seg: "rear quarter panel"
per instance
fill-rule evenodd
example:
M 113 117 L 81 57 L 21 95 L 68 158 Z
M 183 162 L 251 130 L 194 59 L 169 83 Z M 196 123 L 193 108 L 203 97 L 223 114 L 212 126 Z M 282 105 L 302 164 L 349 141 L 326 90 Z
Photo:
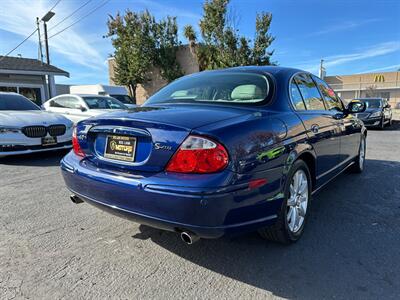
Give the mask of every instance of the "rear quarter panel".
M 228 167 L 234 172 L 238 173 L 238 179 L 248 181 L 252 179 L 267 178 L 268 182 L 272 188 L 271 197 L 282 191 L 282 187 L 286 178 L 286 174 L 291 165 L 298 156 L 305 151 L 312 151 L 312 146 L 307 143 L 307 136 L 303 125 L 301 121 L 294 113 L 288 112 L 276 112 L 264 110 L 260 110 L 251 114 L 243 116 L 239 119 L 228 120 L 206 126 L 197 129 L 192 133 L 209 136 L 221 142 L 227 148 L 230 158 L 230 164 Z

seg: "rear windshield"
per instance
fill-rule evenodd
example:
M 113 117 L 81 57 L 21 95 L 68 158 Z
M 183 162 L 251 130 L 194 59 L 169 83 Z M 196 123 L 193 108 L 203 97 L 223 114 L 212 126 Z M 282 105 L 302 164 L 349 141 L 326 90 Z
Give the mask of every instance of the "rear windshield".
M 361 101 L 365 103 L 367 109 L 368 108 L 380 108 L 382 107 L 382 103 L 381 99 L 358 99 Z
M 98 97 L 94 96 L 86 97 L 86 96 L 82 98 L 90 109 L 125 109 L 126 107 L 124 104 L 117 100 L 113 98 L 109 97 Z
M 26 110 L 40 110 L 40 108 L 30 100 L 26 98 L 23 96 L 16 94 L 6 94 L 0 93 L 0 110 L 19 110 L 17 111 Z
M 253 104 L 261 102 L 265 100 L 269 93 L 269 87 L 267 79 L 263 76 L 259 74 L 249 73 L 229 73 L 225 72 L 217 73 L 211 73 L 205 72 L 192 76 L 187 76 L 173 82 L 162 89 L 147 100 L 145 104 L 149 105 L 167 103 L 211 103 L 248 104 Z

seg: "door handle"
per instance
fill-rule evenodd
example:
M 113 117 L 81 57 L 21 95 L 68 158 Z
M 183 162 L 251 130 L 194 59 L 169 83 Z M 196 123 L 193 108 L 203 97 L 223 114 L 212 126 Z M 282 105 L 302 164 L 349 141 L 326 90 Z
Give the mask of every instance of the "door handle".
M 311 131 L 314 133 L 318 133 L 319 131 L 319 126 L 317 124 L 313 124 L 311 127 Z

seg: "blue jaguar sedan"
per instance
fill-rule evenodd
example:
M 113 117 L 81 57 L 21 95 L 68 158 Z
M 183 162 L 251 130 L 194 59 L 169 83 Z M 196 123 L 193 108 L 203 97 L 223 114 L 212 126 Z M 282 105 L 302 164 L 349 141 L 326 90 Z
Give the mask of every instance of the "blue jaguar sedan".
M 73 134 L 73 150 L 62 159 L 61 166 L 63 177 L 75 203 L 86 202 L 104 210 L 156 228 L 177 232 L 185 243 L 192 244 L 200 238 L 213 238 L 257 230 L 263 238 L 288 244 L 297 241 L 302 234 L 309 214 L 312 195 L 339 174 L 348 168 L 355 172 L 362 172 L 364 167 L 367 131 L 362 122 L 353 114 L 365 111 L 365 105 L 359 101 L 350 102 L 347 106 L 323 80 L 307 72 L 295 69 L 278 67 L 239 67 L 222 70 L 202 72 L 180 78 L 165 87 L 148 99 L 142 107 L 107 114 L 79 122 Z

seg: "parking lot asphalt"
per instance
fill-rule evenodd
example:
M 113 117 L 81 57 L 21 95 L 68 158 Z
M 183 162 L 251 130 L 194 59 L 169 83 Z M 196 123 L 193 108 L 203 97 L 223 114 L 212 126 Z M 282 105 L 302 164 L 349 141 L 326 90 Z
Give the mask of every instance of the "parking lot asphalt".
M 110 215 L 86 204 L 73 204 L 69 199 L 69 193 L 64 186 L 58 165 L 65 152 L 58 152 L 0 159 L 0 298 L 60 299 L 115 298 L 135 299 L 148 298 L 156 299 L 189 298 L 209 299 L 214 298 L 244 299 L 263 298 L 316 299 L 398 299 L 400 295 L 400 123 L 386 131 L 368 130 L 366 171 L 360 175 L 342 174 L 314 197 L 304 237 L 297 243 L 288 247 L 261 240 L 256 233 L 238 237 L 215 240 L 201 240 L 192 246 L 184 245 L 177 234 L 157 230 Z

